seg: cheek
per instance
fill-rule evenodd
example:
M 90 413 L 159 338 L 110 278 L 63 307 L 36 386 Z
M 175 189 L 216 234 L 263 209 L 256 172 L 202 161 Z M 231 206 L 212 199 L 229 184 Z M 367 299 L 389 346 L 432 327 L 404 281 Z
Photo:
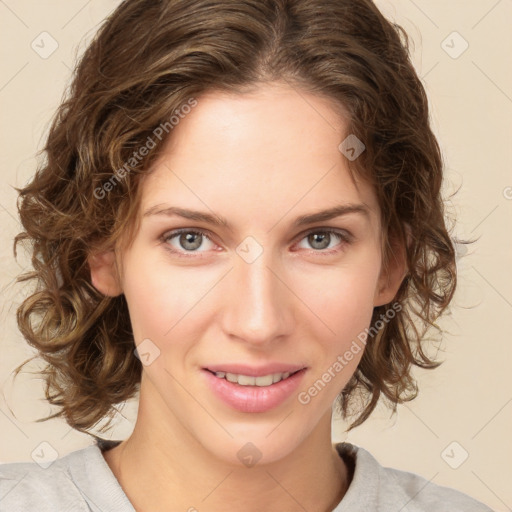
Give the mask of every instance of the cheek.
M 378 278 L 379 268 L 379 261 L 370 255 L 367 259 L 362 258 L 356 263 L 340 266 L 329 272 L 317 273 L 308 277 L 308 282 L 303 282 L 304 293 L 309 288 L 310 309 L 317 313 L 315 322 L 307 322 L 309 329 L 314 329 L 310 336 L 317 341 L 312 371 L 309 378 L 304 384 L 297 397 L 300 404 L 321 409 L 329 407 L 348 382 L 356 370 L 364 351 L 366 330 L 369 326 L 372 317 L 374 292 Z
M 135 341 L 137 342 L 145 338 L 161 338 L 172 326 L 176 322 L 175 317 L 179 315 L 184 303 L 184 295 L 187 289 L 180 281 L 179 273 L 175 272 L 172 276 L 162 264 L 150 261 L 141 254 L 134 250 L 125 260 L 125 275 L 123 283 L 123 289 L 128 305 Z
M 197 314 L 201 307 L 203 298 L 207 295 L 218 277 L 210 271 L 171 265 L 165 258 L 165 254 L 159 254 L 152 258 L 135 249 L 125 260 L 125 278 L 123 282 L 123 287 L 128 305 L 133 330 L 136 343 L 145 338 L 154 339 L 159 345 L 163 343 L 176 342 L 173 338 L 185 339 L 183 329 L 187 328 L 188 322 L 196 313 L 195 321 L 200 321 Z
M 358 335 L 370 323 L 373 310 L 373 303 L 380 267 L 380 261 L 372 254 L 368 253 L 365 257 L 354 258 L 354 261 L 347 261 L 335 267 L 307 274 L 303 272 L 299 280 L 300 286 L 297 293 L 315 314 L 317 319 L 315 323 L 325 336 L 326 326 L 338 344 L 344 340 L 349 340 Z

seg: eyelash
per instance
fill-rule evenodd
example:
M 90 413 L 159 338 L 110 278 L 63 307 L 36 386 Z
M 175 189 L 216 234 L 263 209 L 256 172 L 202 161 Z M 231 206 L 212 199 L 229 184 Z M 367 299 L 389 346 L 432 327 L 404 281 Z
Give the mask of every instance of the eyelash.
M 163 243 L 166 250 L 179 257 L 188 258 L 197 258 L 203 256 L 197 256 L 194 251 L 182 252 L 174 249 L 166 242 L 184 233 L 188 233 L 199 234 L 205 237 L 209 240 L 214 243 L 212 239 L 209 235 L 209 232 L 201 229 L 196 229 L 183 228 L 164 233 L 159 240 Z M 339 245 L 343 246 L 352 242 L 352 235 L 345 231 L 331 228 L 314 228 L 300 235 L 299 242 L 310 235 L 316 233 L 329 234 L 334 235 L 340 238 L 341 242 Z M 319 250 L 311 249 L 311 251 L 323 256 L 331 255 L 340 252 L 341 248 L 325 250 Z

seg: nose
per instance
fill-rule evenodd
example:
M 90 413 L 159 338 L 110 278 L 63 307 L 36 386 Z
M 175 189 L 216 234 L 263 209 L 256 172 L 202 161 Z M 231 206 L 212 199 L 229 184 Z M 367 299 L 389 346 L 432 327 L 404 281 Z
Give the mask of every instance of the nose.
M 250 263 L 241 258 L 235 258 L 234 267 L 229 276 L 229 284 L 225 297 L 222 319 L 224 332 L 229 336 L 256 347 L 265 347 L 272 343 L 289 335 L 292 331 L 294 323 L 293 309 L 294 295 L 286 286 L 286 277 L 283 273 L 280 266 L 273 264 L 269 255 L 265 251 L 254 261 Z

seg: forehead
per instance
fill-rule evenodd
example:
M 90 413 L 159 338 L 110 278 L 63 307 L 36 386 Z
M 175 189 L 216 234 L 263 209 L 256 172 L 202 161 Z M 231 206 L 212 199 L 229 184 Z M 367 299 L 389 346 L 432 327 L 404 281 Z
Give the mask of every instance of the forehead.
M 339 107 L 328 100 L 284 84 L 264 85 L 251 93 L 238 95 L 211 91 L 197 98 L 197 104 L 173 129 L 160 156 L 143 183 L 142 210 L 157 204 L 182 202 L 177 206 L 230 210 L 234 209 L 250 217 L 273 213 L 282 216 L 287 210 L 294 209 L 297 214 L 314 209 L 346 203 L 364 203 L 377 215 L 378 208 L 373 190 L 360 180 L 354 182 L 349 172 L 346 159 L 339 149 L 340 142 L 347 136 L 347 125 Z

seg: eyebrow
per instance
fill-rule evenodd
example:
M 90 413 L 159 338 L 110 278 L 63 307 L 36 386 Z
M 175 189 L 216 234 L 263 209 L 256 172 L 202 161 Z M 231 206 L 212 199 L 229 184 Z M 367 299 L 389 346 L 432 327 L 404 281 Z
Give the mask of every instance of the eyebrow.
M 149 208 L 144 212 L 143 217 L 157 216 L 159 215 L 171 217 L 176 216 L 195 221 L 208 223 L 217 226 L 226 228 L 232 231 L 232 228 L 227 220 L 223 217 L 215 214 L 173 206 L 169 206 L 164 204 L 159 204 Z M 329 220 L 342 216 L 350 214 L 360 214 L 368 218 L 370 215 L 370 208 L 365 204 L 361 203 L 359 204 L 349 203 L 335 206 L 327 209 L 297 217 L 293 223 L 293 227 L 300 227 L 306 225 Z

